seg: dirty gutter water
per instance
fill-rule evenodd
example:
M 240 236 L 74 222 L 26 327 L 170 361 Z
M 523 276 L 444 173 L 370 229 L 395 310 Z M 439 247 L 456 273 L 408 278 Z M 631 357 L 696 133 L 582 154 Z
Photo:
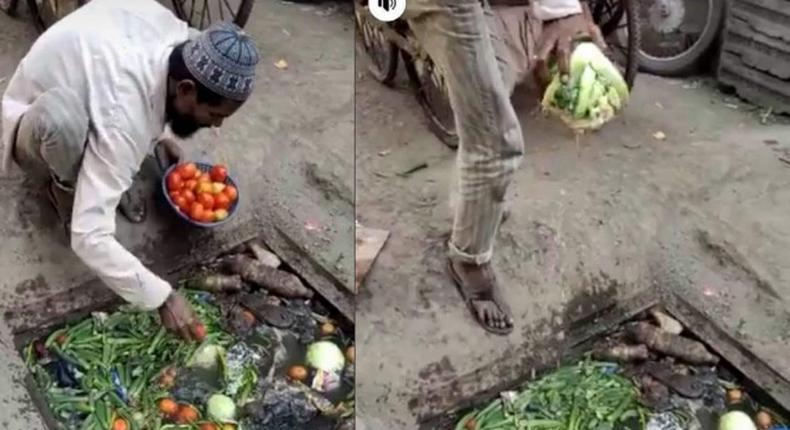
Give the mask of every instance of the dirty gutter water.
M 318 341 L 327 341 L 348 355 L 347 347 L 353 346 L 353 322 L 318 293 L 313 300 L 283 299 L 259 290 L 249 290 L 246 297 L 237 297 L 233 305 L 221 293 L 211 294 L 200 292 L 189 293 L 192 300 L 200 300 L 214 307 L 223 320 L 209 331 L 209 336 L 226 338 L 227 360 L 231 362 L 239 351 L 239 332 L 230 334 L 223 331 L 235 325 L 230 319 L 229 306 L 237 312 L 245 306 L 255 314 L 254 334 L 246 337 L 249 346 L 257 342 L 265 357 L 259 362 L 258 375 L 257 400 L 273 412 L 260 420 L 268 420 L 265 428 L 307 428 L 319 430 L 333 429 L 348 416 L 353 414 L 353 356 L 346 360 L 345 368 L 330 372 L 324 372 L 308 365 L 306 358 L 308 345 Z M 99 301 L 59 316 L 47 318 L 44 324 L 16 333 L 15 343 L 25 359 L 35 355 L 34 341 L 49 338 L 48 347 L 57 344 L 58 329 L 73 327 L 78 323 L 98 319 L 115 318 L 118 302 L 108 303 Z M 52 412 L 51 397 L 41 391 L 41 379 L 28 374 L 26 378 L 27 388 L 48 426 L 52 430 L 64 428 L 64 416 Z M 303 400 L 302 405 L 317 413 L 311 420 L 296 425 L 292 422 L 284 427 L 277 427 L 275 421 L 287 422 L 288 417 L 278 416 L 291 414 L 296 407 L 292 404 L 277 404 L 278 400 L 267 393 L 274 393 L 285 399 Z M 194 387 L 190 387 L 189 374 L 194 372 L 185 371 L 182 380 L 187 387 L 176 385 L 169 393 L 183 404 L 187 399 L 194 401 L 200 412 L 202 419 L 206 418 L 204 405 L 196 403 L 206 400 L 206 393 L 189 397 Z M 177 419 L 165 419 L 154 427 L 147 427 L 135 424 L 133 417 L 116 414 L 110 418 L 127 418 L 131 429 L 166 428 L 179 429 L 183 427 L 163 425 Z M 286 263 L 280 268 L 296 276 L 306 285 L 311 286 Z M 293 369 L 300 369 L 307 374 L 298 376 L 305 383 L 296 383 L 293 376 Z M 179 276 L 201 270 L 195 265 L 180 271 Z M 279 307 L 284 310 L 270 315 L 260 311 Z M 261 423 L 243 426 L 247 430 L 256 430 Z M 43 369 L 32 360 L 34 371 Z M 265 297 L 267 301 L 252 300 Z M 183 429 L 198 428 L 188 426 Z
M 790 383 L 774 370 L 682 298 L 670 293 L 660 295 L 643 292 L 626 302 L 601 309 L 573 322 L 569 332 L 573 333 L 565 342 L 547 341 L 559 353 L 551 360 L 552 354 L 540 356 L 534 361 L 522 357 L 512 358 L 511 366 L 523 369 L 518 377 L 473 394 L 459 398 L 456 393 L 463 392 L 458 380 L 427 394 L 422 400 L 429 403 L 445 405 L 444 412 L 426 413 L 421 416 L 421 430 L 487 430 L 491 425 L 500 430 L 527 428 L 527 420 L 519 421 L 523 427 L 513 426 L 503 417 L 504 411 L 518 399 L 530 403 L 529 399 L 535 396 L 529 389 L 536 390 L 560 368 L 560 374 L 574 367 L 597 366 L 636 382 L 634 389 L 641 394 L 640 404 L 645 404 L 646 393 L 645 384 L 654 379 L 640 374 L 639 368 L 644 373 L 645 366 L 638 366 L 630 360 L 612 361 L 588 361 L 592 352 L 600 352 L 604 342 L 623 341 L 625 327 L 634 327 L 634 321 L 649 321 L 648 310 L 660 309 L 683 326 L 683 337 L 703 344 L 720 362 L 714 366 L 685 365 L 682 360 L 650 351 L 649 363 L 660 362 L 676 372 L 693 374 L 696 382 L 708 382 L 705 400 L 688 401 L 669 388 L 670 399 L 677 411 L 677 404 L 694 405 L 693 412 L 699 416 L 686 417 L 685 427 L 678 427 L 671 417 L 684 415 L 673 412 L 658 416 L 656 404 L 646 408 L 647 417 L 654 417 L 649 426 L 644 422 L 618 422 L 614 427 L 586 427 L 584 423 L 575 423 L 579 428 L 632 429 L 689 429 L 716 430 L 719 416 L 727 411 L 745 411 L 753 420 L 766 417 L 760 411 L 766 412 L 773 418 L 770 426 L 757 428 L 771 430 L 785 430 L 790 414 Z M 738 402 L 727 401 L 730 392 L 742 395 L 742 400 Z M 532 421 L 545 426 L 536 428 L 553 429 L 551 421 Z M 462 376 L 462 382 L 474 387 L 470 381 L 474 374 Z M 543 416 L 527 409 L 531 417 Z M 478 425 L 476 418 L 490 421 Z M 498 423 L 491 423 L 491 417 L 500 418 Z M 670 421 L 657 426 L 661 419 Z M 535 350 L 541 350 L 541 345 L 535 345 Z M 561 425 L 556 429 L 568 430 Z

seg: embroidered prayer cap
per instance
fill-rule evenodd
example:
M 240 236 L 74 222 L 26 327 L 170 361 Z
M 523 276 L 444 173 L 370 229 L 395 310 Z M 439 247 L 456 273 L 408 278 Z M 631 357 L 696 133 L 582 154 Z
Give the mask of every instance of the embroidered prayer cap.
M 253 91 L 255 76 L 255 68 L 259 60 L 259 55 L 254 43 L 248 35 L 234 23 L 216 23 L 204 31 L 196 38 L 187 42 L 184 47 L 183 53 L 186 66 L 197 80 L 210 90 L 229 99 L 237 101 L 245 101 Z

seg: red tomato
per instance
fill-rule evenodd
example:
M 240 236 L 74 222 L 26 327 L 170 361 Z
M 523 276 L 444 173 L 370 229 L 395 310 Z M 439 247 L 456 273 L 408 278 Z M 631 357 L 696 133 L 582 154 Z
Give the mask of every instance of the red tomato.
M 185 186 L 184 188 L 188 190 L 195 191 L 198 185 L 198 181 L 195 179 L 190 179 L 186 181 L 185 182 Z
M 168 175 L 167 180 L 167 187 L 169 191 L 173 191 L 180 190 L 183 182 L 181 176 L 175 170 Z
M 185 198 L 190 205 L 196 200 L 196 196 L 192 190 L 187 189 L 181 192 L 181 196 Z
M 196 221 L 200 221 L 202 220 L 204 216 L 204 212 L 205 212 L 203 207 L 200 203 L 196 202 L 193 202 L 190 207 L 189 214 L 190 218 L 191 218 Z
M 213 223 L 215 220 L 215 214 L 213 210 L 208 209 L 203 211 L 203 218 L 201 221 L 205 223 Z
M 213 181 L 218 182 L 224 182 L 227 176 L 227 170 L 225 166 L 219 164 L 211 167 L 210 172 L 210 177 Z
M 181 166 L 180 171 L 182 178 L 187 178 L 185 179 L 194 178 L 197 174 L 198 170 L 196 164 L 194 163 L 186 163 Z
M 211 177 L 209 173 L 202 173 L 198 179 L 198 182 L 211 182 Z
M 190 202 L 186 201 L 188 200 L 182 195 L 178 195 L 173 201 L 176 206 L 183 211 L 186 212 L 189 210 L 190 206 Z
M 214 198 L 211 194 L 202 192 L 204 193 L 199 193 L 197 196 L 197 202 L 201 203 L 206 210 L 212 210 L 214 209 L 214 205 L 215 203 Z
M 215 195 L 214 196 L 214 209 L 222 209 L 227 210 L 230 206 L 231 202 L 229 197 L 224 193 L 220 193 Z
M 171 201 L 175 201 L 175 199 L 181 195 L 181 192 L 179 191 L 170 191 L 168 194 L 171 200 Z
M 207 332 L 205 326 L 201 323 L 196 323 L 192 328 L 192 333 L 196 340 L 200 342 L 206 337 Z
M 238 195 L 237 189 L 233 186 L 231 185 L 227 185 L 223 191 L 224 194 L 229 198 L 231 202 L 235 201 L 237 199 Z

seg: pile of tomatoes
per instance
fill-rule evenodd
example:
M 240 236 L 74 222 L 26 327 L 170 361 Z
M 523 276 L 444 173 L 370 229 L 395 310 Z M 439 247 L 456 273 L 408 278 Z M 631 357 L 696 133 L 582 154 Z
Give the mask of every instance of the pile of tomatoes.
M 194 221 L 205 223 L 212 223 L 222 221 L 229 216 L 229 209 L 238 197 L 237 189 L 233 186 L 225 183 L 227 176 L 227 170 L 225 166 L 217 164 L 212 166 L 208 172 L 201 171 L 196 164 L 191 162 L 181 164 L 172 169 L 166 178 L 166 185 L 170 199 L 177 209 Z

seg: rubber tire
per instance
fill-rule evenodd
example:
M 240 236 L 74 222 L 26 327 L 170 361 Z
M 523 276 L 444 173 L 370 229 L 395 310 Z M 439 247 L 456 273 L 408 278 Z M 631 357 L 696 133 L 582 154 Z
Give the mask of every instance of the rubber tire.
M 44 33 L 49 26 L 40 15 L 40 11 L 36 0 L 27 0 L 28 9 L 34 22 L 35 26 L 39 33 Z
M 704 30 L 700 38 L 691 49 L 671 59 L 658 59 L 648 56 L 640 49 L 637 56 L 640 70 L 649 73 L 661 76 L 674 77 L 686 75 L 696 70 L 699 66 L 701 61 L 715 44 L 718 36 L 723 28 L 726 4 L 726 0 L 711 0 L 711 18 L 709 23 Z
M 254 4 L 254 0 L 243 0 L 237 11 L 234 23 L 243 29 L 248 21 Z M 182 20 L 188 22 L 188 18 L 186 14 L 182 9 L 178 0 L 172 0 L 173 9 L 176 15 Z M 190 27 L 191 23 L 189 23 Z
M 460 143 L 460 139 L 457 133 L 454 121 L 450 130 L 442 124 L 435 115 L 432 107 L 424 95 L 422 88 L 422 84 L 411 57 L 405 51 L 402 54 L 406 71 L 413 90 L 418 101 L 428 121 L 429 128 L 432 132 L 440 141 L 453 150 L 457 149 Z
M 633 89 L 639 69 L 639 56 L 641 40 L 641 29 L 642 23 L 641 18 L 638 13 L 640 0 L 620 0 L 624 3 L 625 11 L 625 16 L 627 20 L 628 38 L 628 45 L 626 62 L 624 74 L 624 79 L 628 86 L 629 90 Z
M 386 60 L 385 64 L 381 67 L 371 60 L 367 70 L 375 80 L 387 86 L 392 86 L 394 80 L 397 74 L 399 55 L 399 48 L 394 42 L 390 42 L 387 47 Z M 367 55 L 369 50 L 365 44 L 365 39 L 361 29 L 362 27 L 359 16 L 355 9 L 356 33 L 359 40 L 359 44 Z M 364 7 L 361 5 L 357 4 L 356 7 Z

